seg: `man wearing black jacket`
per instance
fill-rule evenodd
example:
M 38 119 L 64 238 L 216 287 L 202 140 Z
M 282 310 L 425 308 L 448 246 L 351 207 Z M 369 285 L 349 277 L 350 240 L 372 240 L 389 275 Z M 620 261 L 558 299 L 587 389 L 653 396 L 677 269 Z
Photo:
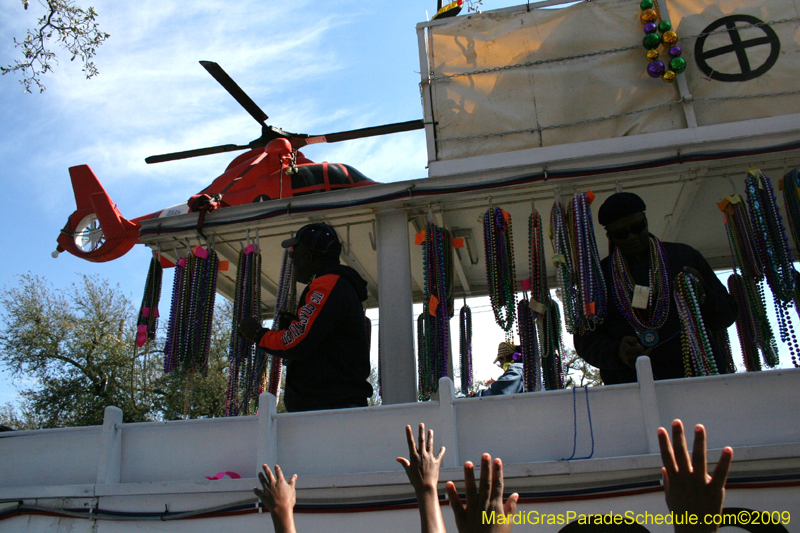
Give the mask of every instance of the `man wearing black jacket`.
M 259 321 L 251 317 L 239 323 L 239 333 L 286 362 L 285 404 L 289 412 L 343 408 L 365 406 L 373 391 L 368 379 L 370 372 L 369 346 L 362 303 L 367 299 L 367 283 L 355 270 L 339 263 L 341 245 L 334 229 L 324 222 L 303 226 L 293 238 L 283 241 L 282 246 L 291 249 L 296 281 L 307 284 L 300 298 L 297 316 L 277 330 L 264 329 Z
M 598 220 L 606 229 L 610 244 L 610 256 L 600 261 L 607 288 L 607 317 L 594 330 L 575 334 L 573 338 L 577 354 L 592 365 L 599 368 L 604 384 L 636 382 L 635 360 L 644 354 L 650 357 L 654 379 L 671 379 L 691 376 L 691 364 L 685 360 L 681 340 L 681 325 L 673 294 L 675 277 L 682 272 L 693 274 L 699 281 L 699 304 L 718 372 L 722 374 L 734 371 L 725 349 L 716 339 L 714 333 L 725 329 L 735 321 L 737 310 L 736 304 L 700 252 L 685 244 L 662 242 L 649 233 L 644 201 L 637 195 L 626 191 L 610 196 L 599 209 Z

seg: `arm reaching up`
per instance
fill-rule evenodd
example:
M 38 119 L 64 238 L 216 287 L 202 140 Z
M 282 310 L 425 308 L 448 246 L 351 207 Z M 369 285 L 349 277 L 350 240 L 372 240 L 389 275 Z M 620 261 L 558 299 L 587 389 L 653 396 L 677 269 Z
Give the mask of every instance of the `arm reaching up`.
M 669 510 L 677 514 L 689 513 L 697 516 L 698 525 L 675 525 L 675 533 L 681 533 L 687 531 L 709 533 L 717 532 L 719 526 L 704 523 L 705 515 L 721 515 L 725 493 L 725 483 L 733 456 L 733 450 L 729 447 L 724 448 L 712 476 L 707 473 L 705 428 L 701 425 L 695 426 L 695 436 L 691 460 L 689 455 L 682 422 L 675 419 L 672 424 L 672 444 L 665 428 L 658 428 L 658 437 L 663 466 L 662 471 L 664 479 L 665 498 Z
M 506 521 L 498 517 L 515 514 L 519 495 L 515 493 L 510 496 L 504 504 L 503 499 L 504 482 L 502 461 L 497 457 L 493 463 L 490 454 L 483 454 L 481 461 L 480 486 L 476 489 L 473 463 L 465 462 L 464 469 L 466 501 L 462 503 L 453 482 L 448 482 L 446 488 L 459 533 L 510 533 L 513 527 L 513 523 L 497 523 Z M 484 512 L 489 516 L 494 515 L 494 522 L 484 519 Z
M 262 465 L 263 473 L 259 473 L 259 480 L 261 484 L 261 489 L 255 487 L 253 491 L 262 503 L 270 512 L 276 533 L 296 533 L 293 515 L 293 509 L 296 502 L 296 492 L 295 488 L 297 475 L 295 475 L 287 482 L 279 466 L 275 465 L 275 474 L 274 476 L 268 465 Z
M 424 423 L 419 425 L 418 443 L 415 442 L 411 426 L 405 426 L 410 459 L 398 457 L 397 461 L 403 466 L 415 491 L 419 506 L 422 533 L 445 533 L 445 529 L 438 498 L 438 486 L 440 465 L 446 450 L 443 446 L 435 457 L 433 451 L 434 432 L 430 429 L 426 435 Z

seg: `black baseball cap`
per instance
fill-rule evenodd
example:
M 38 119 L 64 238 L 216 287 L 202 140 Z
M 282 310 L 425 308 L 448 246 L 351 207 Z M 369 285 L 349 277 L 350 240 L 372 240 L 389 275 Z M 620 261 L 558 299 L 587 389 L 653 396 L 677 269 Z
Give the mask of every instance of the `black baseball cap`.
M 283 248 L 289 248 L 298 244 L 302 244 L 312 250 L 318 252 L 337 257 L 340 255 L 342 248 L 337 234 L 333 227 L 326 223 L 313 223 L 300 228 L 294 237 L 285 240 L 281 243 Z

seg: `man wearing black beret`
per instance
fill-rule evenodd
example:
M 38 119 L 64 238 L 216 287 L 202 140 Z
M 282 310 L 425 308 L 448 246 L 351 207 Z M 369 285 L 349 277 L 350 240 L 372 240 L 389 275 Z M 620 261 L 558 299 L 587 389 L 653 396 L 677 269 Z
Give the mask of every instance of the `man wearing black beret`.
M 370 372 L 369 348 L 362 302 L 367 299 L 367 282 L 351 267 L 339 264 L 341 245 L 333 227 L 323 222 L 303 226 L 294 237 L 283 241 L 282 248 L 290 248 L 296 281 L 307 285 L 300 297 L 297 317 L 281 317 L 278 330 L 267 330 L 256 318 L 246 318 L 239 323 L 238 330 L 241 335 L 286 361 L 287 367 L 284 401 L 288 412 L 367 406 L 373 390 L 368 380 Z
M 717 369 L 721 373 L 733 372 L 727 353 L 715 338 L 714 331 L 724 330 L 734 322 L 736 317 L 736 304 L 701 254 L 687 244 L 662 242 L 649 232 L 644 203 L 638 195 L 628 192 L 611 195 L 598 210 L 599 223 L 605 227 L 610 244 L 608 257 L 600 261 L 608 292 L 608 309 L 606 318 L 595 330 L 574 335 L 574 344 L 578 355 L 599 369 L 605 384 L 636 382 L 635 360 L 642 355 L 650 356 L 654 379 L 671 379 L 691 376 L 691 367 L 684 359 L 681 338 L 681 324 L 673 295 L 675 278 L 681 271 L 693 274 L 699 281 L 700 312 L 707 330 Z

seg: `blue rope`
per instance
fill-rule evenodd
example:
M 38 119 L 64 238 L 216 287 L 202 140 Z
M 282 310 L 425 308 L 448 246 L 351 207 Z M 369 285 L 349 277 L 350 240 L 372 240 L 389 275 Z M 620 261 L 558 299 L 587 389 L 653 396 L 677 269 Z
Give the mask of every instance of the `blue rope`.
M 584 388 L 586 393 L 587 411 L 590 429 L 591 443 L 591 451 L 589 455 L 584 457 L 575 457 L 577 445 L 577 418 L 576 395 L 576 391 L 577 387 L 573 387 L 573 421 L 574 425 L 573 440 L 573 449 L 570 457 L 561 459 L 563 461 L 578 460 L 589 459 L 593 457 L 595 442 L 593 431 L 593 427 L 590 406 L 588 392 L 588 385 L 585 385 Z

